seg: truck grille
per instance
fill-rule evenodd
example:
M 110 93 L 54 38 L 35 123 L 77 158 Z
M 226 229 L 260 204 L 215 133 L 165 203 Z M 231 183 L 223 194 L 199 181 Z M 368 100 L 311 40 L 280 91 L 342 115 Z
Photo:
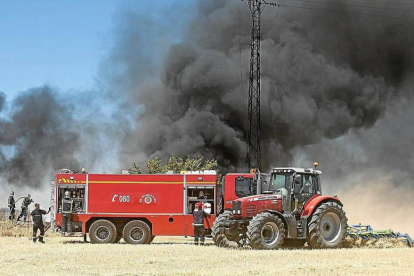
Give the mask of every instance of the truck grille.
M 246 209 L 246 215 L 248 216 L 252 216 L 256 215 L 257 211 L 257 207 L 255 206 L 248 206 Z

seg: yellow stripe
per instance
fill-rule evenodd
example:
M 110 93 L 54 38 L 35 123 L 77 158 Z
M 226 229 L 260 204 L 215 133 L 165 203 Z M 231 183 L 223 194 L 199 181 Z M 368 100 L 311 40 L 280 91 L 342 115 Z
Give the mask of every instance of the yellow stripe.
M 89 181 L 89 183 L 104 184 L 183 184 L 183 182 L 159 182 L 155 181 L 149 182 L 142 182 L 124 181 Z M 216 182 L 186 182 L 186 184 L 216 184 Z
M 183 182 L 153 182 L 141 182 L 123 181 L 89 181 L 89 183 L 106 184 L 141 184 L 183 184 Z
M 186 184 L 216 184 L 216 182 L 186 182 Z

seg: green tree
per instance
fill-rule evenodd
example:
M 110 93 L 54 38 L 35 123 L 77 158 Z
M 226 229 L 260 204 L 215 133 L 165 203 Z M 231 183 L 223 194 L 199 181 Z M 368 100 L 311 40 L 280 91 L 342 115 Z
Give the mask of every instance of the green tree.
M 199 155 L 192 157 L 190 155 L 185 158 L 172 155 L 165 164 L 162 164 L 162 160 L 158 157 L 153 158 L 145 161 L 146 169 L 146 173 L 149 174 L 165 173 L 169 171 L 173 171 L 175 173 L 179 173 L 183 171 L 193 171 L 216 170 L 218 174 L 218 162 L 214 158 L 210 159 L 205 159 L 203 156 Z M 135 162 L 133 162 L 132 167 L 128 170 L 130 174 L 141 174 L 141 170 L 139 165 Z

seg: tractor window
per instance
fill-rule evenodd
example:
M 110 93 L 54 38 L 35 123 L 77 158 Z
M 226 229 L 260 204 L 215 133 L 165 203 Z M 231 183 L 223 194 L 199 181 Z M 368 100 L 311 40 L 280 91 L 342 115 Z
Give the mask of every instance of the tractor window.
M 236 196 L 240 198 L 245 197 L 256 194 L 256 187 L 253 187 L 252 184 L 252 178 L 237 177 L 235 181 L 235 190 Z
M 290 187 L 291 184 L 293 179 L 291 174 L 272 174 L 269 187 L 269 191 L 276 191 L 283 188 Z
M 312 194 L 313 194 L 314 186 L 314 180 L 315 176 L 313 175 L 304 174 L 302 177 L 302 186 L 303 184 L 302 190 L 303 188 L 303 193 Z

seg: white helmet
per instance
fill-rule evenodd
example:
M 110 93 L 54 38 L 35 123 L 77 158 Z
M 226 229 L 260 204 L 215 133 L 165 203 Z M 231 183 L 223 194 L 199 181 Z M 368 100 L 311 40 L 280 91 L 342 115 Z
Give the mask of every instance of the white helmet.
M 28 198 L 31 198 L 31 196 L 32 195 L 28 194 Z
M 65 194 L 66 197 L 70 197 L 70 192 L 68 191 L 66 191 Z
M 14 196 L 14 192 L 13 190 L 10 194 L 10 196 Z

